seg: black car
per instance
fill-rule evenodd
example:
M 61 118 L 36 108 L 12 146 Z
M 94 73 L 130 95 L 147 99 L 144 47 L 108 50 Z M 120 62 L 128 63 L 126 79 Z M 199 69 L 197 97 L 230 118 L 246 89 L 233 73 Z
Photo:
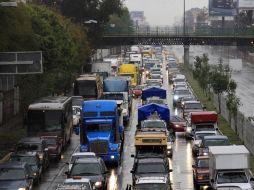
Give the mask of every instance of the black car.
M 65 172 L 66 175 L 67 173 L 67 178 L 71 178 L 75 176 L 81 176 L 90 179 L 93 187 L 94 186 L 97 189 L 102 190 L 106 190 L 107 188 L 107 175 L 108 171 L 103 160 L 100 158 L 79 158 L 81 159 L 76 159 L 71 168 L 70 171 Z
M 132 181 L 133 187 L 136 183 L 137 179 L 138 179 L 141 177 L 165 177 L 169 182 L 169 172 L 173 172 L 171 171 L 173 170 L 169 169 L 169 163 L 167 157 L 165 157 L 161 155 L 150 155 L 146 154 L 143 156 L 144 155 L 139 155 L 135 157 L 133 167 L 131 171 L 132 175 Z
M 42 166 L 40 162 L 39 155 L 35 152 L 27 152 L 25 153 L 15 153 L 11 154 L 10 159 L 10 161 L 25 162 L 31 167 L 32 175 L 34 180 L 33 181 L 38 185 L 40 182 L 42 174 Z
M 31 190 L 33 186 L 33 178 L 31 174 L 32 172 L 30 167 L 27 163 L 21 162 L 6 162 L 8 163 L 4 163 L 0 164 L 0 188 L 3 189 L 8 189 L 12 190 L 16 189 L 16 190 L 20 189 Z
M 46 140 L 39 137 L 24 137 L 26 138 L 22 138 L 18 143 L 16 147 L 15 152 L 37 152 L 39 156 L 41 165 L 42 165 L 42 170 L 44 171 L 48 168 L 49 164 L 49 157 L 47 145 Z

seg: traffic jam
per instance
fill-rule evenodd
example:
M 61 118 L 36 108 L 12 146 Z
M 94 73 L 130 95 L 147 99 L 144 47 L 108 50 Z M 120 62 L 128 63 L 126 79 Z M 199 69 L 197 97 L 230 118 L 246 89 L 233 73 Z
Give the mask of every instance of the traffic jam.
M 69 190 L 73 189 L 90 190 L 122 189 L 127 190 L 176 190 L 172 176 L 176 172 L 172 166 L 172 160 L 177 153 L 175 141 L 181 133 L 187 142 L 191 142 L 193 185 L 188 188 L 198 190 L 203 189 L 212 190 L 251 190 L 254 179 L 251 174 L 249 161 L 250 153 L 244 145 L 232 145 L 227 136 L 223 135 L 219 129 L 218 112 L 209 110 L 197 98 L 186 78 L 181 72 L 181 68 L 172 50 L 166 46 L 131 46 L 123 55 L 92 64 L 91 72 L 82 74 L 76 78 L 73 84 L 73 95 L 69 97 L 65 96 L 52 96 L 44 97 L 29 105 L 24 124 L 27 129 L 27 137 L 21 139 L 11 152 L 7 161 L 0 164 L 0 189 L 32 190 L 40 187 L 42 179 L 47 173 L 52 164 L 61 162 L 63 155 L 70 147 L 74 136 L 78 137 L 78 147 L 70 156 L 63 169 L 65 179 L 53 187 L 54 190 Z M 109 176 L 113 167 L 120 176 L 119 168 L 123 168 L 125 161 L 126 146 L 131 143 L 134 147 L 135 151 L 128 160 L 132 161 L 132 167 L 128 168 L 127 184 L 123 183 L 114 188 L 110 187 Z M 126 135 L 130 127 L 134 132 L 132 138 Z M 137 125 L 131 126 L 135 118 Z M 136 108 L 132 105 L 137 102 Z M 117 179 L 114 183 L 119 183 Z

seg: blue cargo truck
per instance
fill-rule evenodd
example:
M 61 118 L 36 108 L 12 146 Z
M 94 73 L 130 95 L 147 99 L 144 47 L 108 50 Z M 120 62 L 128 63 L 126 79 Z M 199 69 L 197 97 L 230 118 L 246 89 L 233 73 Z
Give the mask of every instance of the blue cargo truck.
M 80 127 L 80 151 L 83 152 L 89 151 L 94 152 L 99 156 L 106 162 L 114 163 L 118 164 L 121 158 L 121 154 L 124 138 L 124 132 L 123 127 L 121 124 L 121 110 L 119 109 L 115 100 L 93 100 L 89 101 L 84 101 L 82 107 L 82 124 Z

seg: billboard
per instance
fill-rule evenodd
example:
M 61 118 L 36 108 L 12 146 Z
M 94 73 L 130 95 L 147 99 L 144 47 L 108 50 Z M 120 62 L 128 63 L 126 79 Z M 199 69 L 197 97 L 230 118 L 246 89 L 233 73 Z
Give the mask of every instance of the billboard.
M 237 0 L 239 1 L 239 5 L 238 6 L 240 10 L 254 10 L 254 0 Z
M 209 0 L 209 16 L 236 16 L 237 14 L 238 4 L 238 0 Z

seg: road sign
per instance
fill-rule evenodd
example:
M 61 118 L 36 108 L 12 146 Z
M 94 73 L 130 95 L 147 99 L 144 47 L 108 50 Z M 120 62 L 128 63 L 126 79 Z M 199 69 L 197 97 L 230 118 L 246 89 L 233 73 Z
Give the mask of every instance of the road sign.
M 42 59 L 42 52 L 40 51 L 32 51 L 28 52 L 0 52 L 0 74 L 38 74 L 43 72 Z

